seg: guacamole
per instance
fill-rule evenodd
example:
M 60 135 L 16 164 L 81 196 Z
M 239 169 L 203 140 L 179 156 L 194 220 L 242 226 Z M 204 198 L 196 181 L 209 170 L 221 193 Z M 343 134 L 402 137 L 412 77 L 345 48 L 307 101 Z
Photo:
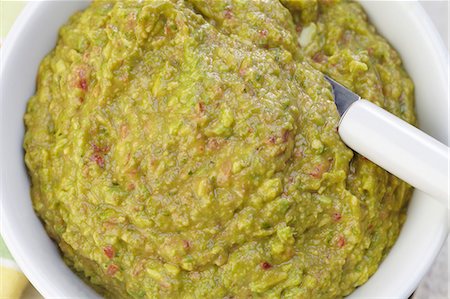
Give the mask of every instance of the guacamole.
M 352 2 L 296 0 L 245 1 L 241 0 L 146 0 L 140 1 L 95 1 L 85 10 L 74 15 L 61 29 L 56 47 L 40 64 L 36 94 L 30 99 L 25 116 L 25 160 L 32 182 L 31 194 L 34 207 L 49 234 L 58 245 L 67 264 L 100 293 L 112 298 L 341 298 L 365 282 L 375 271 L 396 240 L 405 217 L 405 210 L 412 191 L 409 186 L 346 147 L 337 133 L 339 117 L 325 73 L 371 101 L 414 124 L 413 84 L 403 69 L 399 55 L 374 29 L 360 5 Z

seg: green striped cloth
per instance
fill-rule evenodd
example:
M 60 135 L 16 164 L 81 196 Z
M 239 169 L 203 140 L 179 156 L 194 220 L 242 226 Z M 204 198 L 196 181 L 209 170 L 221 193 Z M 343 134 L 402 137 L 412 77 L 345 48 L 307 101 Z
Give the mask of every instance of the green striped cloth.
M 7 248 L 2 239 L 0 237 L 0 257 L 3 258 L 8 259 L 12 259 L 12 257 Z
M 0 298 L 11 299 L 21 298 L 24 290 L 29 284 L 26 278 L 22 273 L 9 252 L 2 238 L 0 236 Z M 0 0 L 0 14 L 1 44 L 2 44 L 15 19 L 18 15 L 24 6 L 26 2 L 16 1 L 8 1 Z

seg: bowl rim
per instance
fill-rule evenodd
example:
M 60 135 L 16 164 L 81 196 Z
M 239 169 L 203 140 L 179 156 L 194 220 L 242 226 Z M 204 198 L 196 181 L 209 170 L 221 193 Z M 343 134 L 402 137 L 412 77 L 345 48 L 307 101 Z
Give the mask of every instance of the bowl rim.
M 44 297 L 51 297 L 52 292 L 50 287 L 43 287 L 46 285 L 40 277 L 40 272 L 27 266 L 27 261 L 30 259 L 21 255 L 21 251 L 16 249 L 22 246 L 16 239 L 14 235 L 14 229 L 11 224 L 3 220 L 4 208 L 3 210 L 4 191 L 2 186 L 3 166 L 0 164 L 0 232 L 5 242 L 16 262 L 22 270 L 29 280 Z M 14 45 L 19 35 L 28 25 L 30 20 L 35 12 L 46 1 L 41 0 L 28 2 L 16 19 L 11 29 L 4 40 L 0 53 L 0 82 L 5 75 L 3 67 L 4 63 L 13 52 Z M 446 62 L 446 69 L 443 65 L 440 69 L 443 73 L 444 78 L 449 82 L 448 70 L 449 64 L 449 54 L 443 41 L 436 29 L 430 18 L 418 1 L 415 1 L 407 3 L 413 7 L 413 12 L 420 21 L 425 30 L 429 33 L 428 38 L 434 52 L 441 60 Z M 424 269 L 429 269 L 431 266 L 448 235 L 448 226 L 445 234 L 440 240 L 436 240 L 434 251 L 430 256 L 434 256 L 423 262 Z M 405 297 L 409 296 L 420 281 L 420 276 L 415 281 L 410 283 L 409 286 L 399 286 L 399 292 L 400 296 Z M 0 120 L 0 127 L 3 125 Z M 0 99 L 1 103 L 4 100 Z

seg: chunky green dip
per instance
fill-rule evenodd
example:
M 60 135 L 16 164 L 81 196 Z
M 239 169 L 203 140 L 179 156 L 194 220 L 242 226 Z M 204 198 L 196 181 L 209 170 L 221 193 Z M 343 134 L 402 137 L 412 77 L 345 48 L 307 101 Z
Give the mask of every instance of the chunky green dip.
M 410 122 L 414 122 L 413 85 L 402 67 L 400 57 L 369 23 L 363 9 L 356 3 L 333 1 L 154 0 L 117 2 L 94 1 L 85 11 L 76 14 L 61 28 L 57 46 L 40 65 L 36 95 L 31 98 L 26 112 L 25 159 L 32 182 L 31 190 L 34 207 L 50 235 L 58 244 L 67 263 L 101 293 L 110 298 L 340 298 L 350 293 L 372 275 L 397 238 L 411 192 L 410 186 L 345 147 L 336 130 L 339 119 L 329 84 L 324 80 L 322 72 L 345 84 L 359 94 Z

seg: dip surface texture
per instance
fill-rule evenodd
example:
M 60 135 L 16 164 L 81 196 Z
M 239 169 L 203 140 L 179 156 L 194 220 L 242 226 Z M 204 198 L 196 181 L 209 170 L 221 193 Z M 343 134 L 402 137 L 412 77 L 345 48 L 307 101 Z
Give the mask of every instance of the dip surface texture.
M 26 114 L 25 159 L 32 182 L 31 193 L 34 207 L 50 235 L 58 244 L 67 263 L 86 281 L 108 297 L 126 298 L 340 298 L 350 293 L 370 277 L 394 243 L 404 222 L 406 206 L 412 192 L 409 186 L 349 149 L 342 143 L 336 130 L 339 120 L 329 84 L 323 79 L 322 71 L 366 98 L 414 124 L 413 85 L 403 69 L 398 55 L 369 23 L 361 7 L 354 3 L 330 1 L 283 1 L 197 0 L 181 1 L 157 0 L 115 2 L 95 1 L 84 11 L 76 14 L 61 28 L 57 46 L 40 65 L 36 95 L 30 99 Z

